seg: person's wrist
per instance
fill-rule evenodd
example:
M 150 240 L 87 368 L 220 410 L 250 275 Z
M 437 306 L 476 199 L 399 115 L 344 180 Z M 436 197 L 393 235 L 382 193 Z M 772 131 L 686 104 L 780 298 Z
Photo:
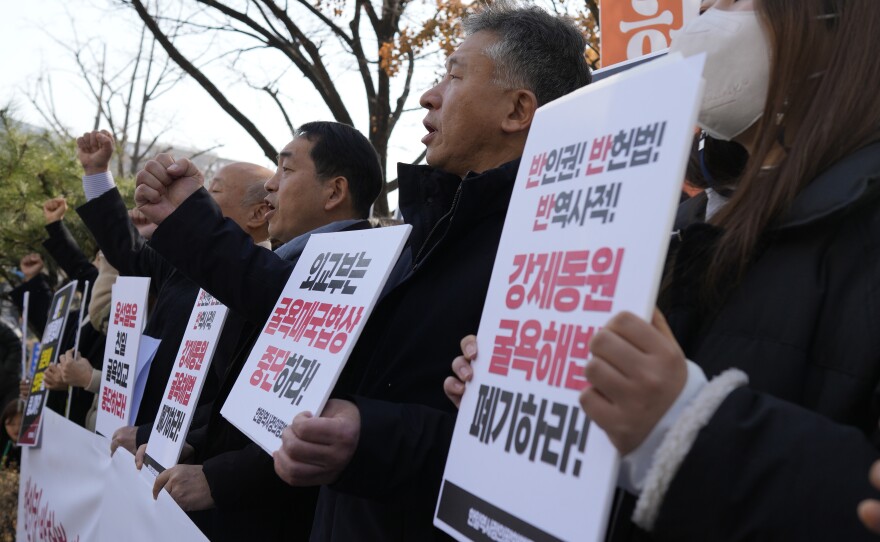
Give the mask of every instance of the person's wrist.
M 109 171 L 109 163 L 104 165 L 88 166 L 83 166 L 84 172 L 86 176 L 104 173 Z

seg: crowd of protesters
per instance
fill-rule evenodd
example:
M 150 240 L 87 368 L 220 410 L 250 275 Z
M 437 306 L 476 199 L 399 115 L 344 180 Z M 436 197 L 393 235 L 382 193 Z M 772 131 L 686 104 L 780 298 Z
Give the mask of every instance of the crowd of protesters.
M 447 538 L 432 522 L 459 402 L 478 362 L 475 336 L 521 155 L 537 108 L 592 82 L 582 36 L 573 22 L 535 7 L 500 2 L 477 10 L 463 21 L 466 38 L 447 60 L 445 76 L 422 96 L 427 166 L 398 164 L 399 209 L 412 234 L 322 413 L 300 413 L 282 432 L 282 447 L 270 456 L 219 413 L 311 233 L 364 230 L 385 176 L 370 140 L 350 126 L 333 122 L 304 123 L 281 149 L 275 171 L 242 162 L 223 167 L 206 186 L 202 174 L 189 160 L 160 153 L 137 175 L 134 209 L 128 210 L 108 168 L 115 143 L 106 131 L 87 132 L 77 142 L 87 203 L 76 209 L 102 250 L 92 261 L 79 250 L 63 223 L 67 203 L 59 197 L 45 202 L 46 250 L 70 278 L 95 285 L 78 310 L 88 312 L 78 352 L 72 352 L 72 331 L 61 340 L 66 354 L 45 373 L 51 408 L 61 408 L 72 385 L 71 419 L 92 430 L 112 285 L 117 276 L 150 276 L 151 306 L 144 333 L 161 341 L 152 363 L 137 418 L 112 436 L 111 445 L 135 452 L 138 468 L 196 295 L 203 287 L 230 309 L 180 462 L 157 476 L 153 494 L 165 489 L 211 540 L 430 540 Z M 880 103 L 869 89 L 880 88 L 880 61 L 871 40 L 880 32 L 880 5 L 874 0 L 706 0 L 702 15 L 676 34 L 671 52 L 707 54 L 699 126 L 703 132 L 689 171 L 706 189 L 680 206 L 655 314 L 649 323 L 629 313 L 615 314 L 593 338 L 580 403 L 589 418 L 605 431 L 623 458 L 607 540 L 870 540 L 880 528 L 880 444 Z M 25 281 L 11 293 L 17 304 L 30 291 L 29 327 L 40 333 L 52 293 L 38 255 L 25 255 L 20 262 Z M 3 340 L 4 423 L 11 437 L 16 435 L 19 343 Z

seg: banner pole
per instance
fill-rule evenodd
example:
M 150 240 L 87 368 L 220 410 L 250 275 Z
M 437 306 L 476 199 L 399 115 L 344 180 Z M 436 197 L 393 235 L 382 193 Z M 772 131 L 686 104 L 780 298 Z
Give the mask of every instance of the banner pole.
M 79 345 L 82 328 L 84 321 L 84 316 L 86 312 L 85 308 L 86 302 L 88 298 L 90 285 L 90 281 L 85 281 L 80 309 L 79 319 L 75 335 L 75 339 L 73 351 L 73 360 L 75 361 L 79 359 Z M 69 385 L 68 388 L 68 393 L 65 411 L 65 418 L 69 419 L 72 397 L 73 387 Z

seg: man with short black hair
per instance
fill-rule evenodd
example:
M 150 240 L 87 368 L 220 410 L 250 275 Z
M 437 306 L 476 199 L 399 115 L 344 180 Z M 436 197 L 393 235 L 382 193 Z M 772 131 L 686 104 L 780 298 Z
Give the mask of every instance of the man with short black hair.
M 353 127 L 336 122 L 312 122 L 299 127 L 293 140 L 279 152 L 277 172 L 265 183 L 270 236 L 283 244 L 274 253 L 252 248 L 229 220 L 224 221 L 204 190 L 198 190 L 198 170 L 186 160 L 171 161 L 166 155 L 151 161 L 138 177 L 140 186 L 162 186 L 174 170 L 186 173 L 169 187 L 171 199 L 158 197 L 165 206 L 144 206 L 146 214 L 159 223 L 152 246 L 233 310 L 239 311 L 250 321 L 241 346 L 224 381 L 207 425 L 190 431 L 186 441 L 194 448 L 193 465 L 178 464 L 159 475 L 154 486 L 154 495 L 164 487 L 212 540 L 308 540 L 317 493 L 316 488 L 294 488 L 282 482 L 274 472 L 272 458 L 222 417 L 219 412 L 311 234 L 370 228 L 366 216 L 384 181 L 378 155 L 368 140 Z M 144 451 L 140 449 L 136 460 L 141 463 Z

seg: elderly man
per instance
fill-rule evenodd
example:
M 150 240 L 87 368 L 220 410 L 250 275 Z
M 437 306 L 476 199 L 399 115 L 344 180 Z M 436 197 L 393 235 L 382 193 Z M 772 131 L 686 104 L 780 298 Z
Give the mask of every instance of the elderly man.
M 454 423 L 455 409 L 443 394 L 442 384 L 449 371 L 449 361 L 457 354 L 460 338 L 476 331 L 519 161 L 536 108 L 590 82 L 590 73 L 584 58 L 585 41 L 573 24 L 536 8 L 514 8 L 500 4 L 466 20 L 467 38 L 447 62 L 447 73 L 437 85 L 422 96 L 421 103 L 428 111 L 424 124 L 429 133 L 423 138 L 430 167 L 399 165 L 400 205 L 405 221 L 414 227 L 407 247 L 392 275 L 394 282 L 376 305 L 331 399 L 320 417 L 301 414 L 283 432 L 283 447 L 274 453 L 276 472 L 294 486 L 322 486 L 312 532 L 312 540 L 428 540 L 445 536 L 432 525 L 433 512 Z M 162 178 L 139 179 L 136 200 L 146 215 L 167 213 L 189 182 L 184 171 L 174 167 Z
M 382 186 L 383 176 L 377 153 L 367 139 L 354 128 L 336 122 L 312 122 L 299 127 L 293 140 L 279 152 L 277 173 L 266 182 L 270 236 L 284 244 L 274 253 L 256 250 L 249 245 L 234 225 L 224 220 L 204 190 L 198 190 L 198 170 L 184 160 L 176 162 L 178 169 L 188 174 L 176 181 L 171 189 L 181 205 L 171 214 L 146 206 L 147 214 L 160 224 L 153 241 L 154 247 L 234 310 L 250 319 L 247 344 L 241 348 L 222 386 L 208 426 L 191 431 L 186 440 L 195 449 L 194 465 L 177 465 L 160 474 L 154 485 L 154 495 L 164 487 L 186 511 L 195 512 L 192 517 L 212 540 L 308 540 L 317 494 L 316 488 L 294 488 L 281 481 L 274 472 L 272 458 L 220 416 L 220 410 L 237 377 L 258 334 L 278 298 L 311 233 L 343 231 L 369 228 L 368 213 Z M 169 157 L 159 156 L 139 174 L 139 184 L 168 182 Z M 137 461 L 142 462 L 143 450 L 139 450 Z
M 197 285 L 178 271 L 150 247 L 134 226 L 109 170 L 109 163 L 114 147 L 112 137 L 107 131 L 92 131 L 77 139 L 78 157 L 84 170 L 83 187 L 88 201 L 76 210 L 94 236 L 106 259 L 123 276 L 146 276 L 151 278 L 151 291 L 156 300 L 143 332 L 161 341 L 150 368 L 140 406 L 134 424 L 141 428 L 123 427 L 113 435 L 112 449 L 122 445 L 134 453 L 137 442 L 146 442 L 199 289 Z M 266 216 L 268 210 L 262 185 L 272 172 L 255 164 L 236 163 L 220 168 L 210 186 L 223 210 L 245 232 L 248 243 L 263 242 L 269 237 Z M 220 381 L 236 348 L 243 320 L 232 312 L 227 319 L 200 402 L 204 405 L 216 395 Z

